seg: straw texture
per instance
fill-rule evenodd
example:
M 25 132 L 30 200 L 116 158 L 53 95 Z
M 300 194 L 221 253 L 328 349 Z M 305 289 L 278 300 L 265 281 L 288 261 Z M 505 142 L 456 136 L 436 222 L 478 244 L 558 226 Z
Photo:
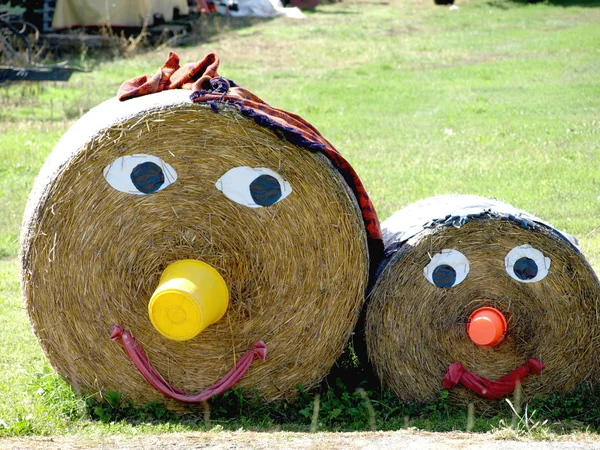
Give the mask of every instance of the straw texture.
M 23 226 L 21 255 L 23 294 L 32 325 L 52 365 L 80 392 L 99 394 L 106 390 L 117 390 L 138 403 L 165 399 L 142 379 L 118 343 L 110 341 L 110 327 L 118 323 L 134 335 L 159 373 L 174 385 L 192 394 L 217 382 L 256 341 L 265 340 L 269 350 L 267 362 L 255 362 L 238 386 L 259 394 L 265 401 L 295 397 L 297 385 L 313 386 L 326 376 L 352 331 L 364 299 L 369 265 L 365 230 L 358 205 L 339 174 L 324 156 L 296 147 L 226 106 L 217 114 L 207 105 L 190 104 L 189 93 L 171 91 L 118 103 L 112 100 L 87 113 L 62 139 L 43 168 L 29 201 Z M 172 262 L 188 258 L 201 260 L 217 268 L 229 286 L 230 304 L 226 316 L 191 340 L 178 342 L 165 339 L 152 327 L 147 313 L 148 302 L 163 270 Z M 269 208 L 251 209 L 229 200 L 214 185 L 226 171 L 239 166 L 272 168 L 293 187 L 292 194 Z M 103 169 L 121 155 L 148 154 L 159 157 L 177 170 L 177 182 L 160 191 L 143 197 L 114 190 L 103 177 Z
M 402 399 L 418 401 L 436 399 L 442 387 L 442 380 L 450 364 L 460 362 L 469 370 L 482 377 L 495 380 L 510 372 L 530 358 L 541 359 L 546 367 L 540 375 L 529 375 L 522 384 L 525 398 L 572 390 L 581 382 L 595 383 L 599 373 L 600 328 L 599 315 L 600 292 L 597 279 L 588 263 L 572 244 L 546 226 L 538 223 L 527 229 L 517 220 L 490 214 L 483 214 L 473 217 L 461 226 L 436 226 L 424 227 L 405 241 L 398 242 L 397 230 L 383 224 L 386 249 L 391 249 L 369 298 L 365 330 L 370 360 L 383 384 L 389 387 Z M 497 346 L 488 348 L 475 345 L 468 337 L 466 327 L 469 315 L 482 306 L 493 306 L 504 314 L 509 323 L 505 339 Z M 547 276 L 538 282 L 522 283 L 510 277 L 506 271 L 504 258 L 512 248 L 527 243 L 551 259 L 551 266 Z M 423 271 L 434 255 L 444 249 L 457 249 L 469 259 L 470 271 L 465 280 L 451 288 L 439 288 L 425 279 Z M 476 197 L 445 197 L 441 196 L 412 205 L 394 215 L 419 216 L 423 212 L 444 209 L 445 203 L 462 202 L 466 208 Z M 451 398 L 460 403 L 479 400 L 473 393 L 462 387 L 451 389 Z M 498 207 L 509 206 L 496 202 Z M 433 215 L 429 220 L 441 218 Z

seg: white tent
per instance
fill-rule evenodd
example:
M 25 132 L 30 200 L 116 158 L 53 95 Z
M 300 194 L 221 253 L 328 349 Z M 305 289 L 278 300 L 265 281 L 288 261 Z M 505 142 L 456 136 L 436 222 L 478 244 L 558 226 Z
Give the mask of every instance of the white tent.
M 154 14 L 161 14 L 167 22 L 173 20 L 173 9 L 178 8 L 181 15 L 188 14 L 189 10 L 187 0 L 57 0 L 52 25 L 53 29 L 61 29 L 76 26 L 101 26 L 124 27 L 141 27 L 146 23 L 152 26 Z

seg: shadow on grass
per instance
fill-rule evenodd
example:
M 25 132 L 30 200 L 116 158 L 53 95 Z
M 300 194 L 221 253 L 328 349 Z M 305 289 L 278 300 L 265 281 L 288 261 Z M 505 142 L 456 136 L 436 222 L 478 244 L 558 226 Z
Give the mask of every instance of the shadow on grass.
M 356 15 L 360 14 L 359 12 L 355 11 L 341 10 L 331 11 L 327 11 L 321 10 L 317 8 L 316 10 L 302 11 L 306 15 L 316 14 L 323 15 Z
M 225 33 L 229 31 L 237 31 L 254 26 L 261 23 L 270 22 L 279 18 L 245 17 L 236 17 L 213 14 L 214 15 L 201 16 L 198 20 L 190 38 L 183 46 L 193 46 L 203 42 L 208 42 L 216 40 Z
M 492 0 L 487 3 L 491 6 L 503 9 L 509 9 L 507 3 L 519 4 L 523 4 L 523 5 L 540 3 L 558 7 L 581 7 L 600 8 L 600 0 Z
M 172 425 L 190 431 L 206 431 L 216 428 L 233 431 L 241 429 L 252 431 L 285 431 L 298 432 L 321 431 L 340 432 L 380 430 L 385 431 L 398 430 L 409 426 L 430 431 L 448 431 L 465 429 L 467 422 L 467 408 L 463 405 L 452 405 L 448 403 L 448 391 L 443 390 L 438 400 L 426 403 L 403 402 L 388 391 L 373 392 L 362 389 L 351 390 L 338 378 L 334 385 L 324 385 L 310 393 L 298 387 L 298 396 L 293 402 L 283 401 L 264 403 L 257 394 L 250 398 L 238 390 L 231 390 L 219 397 L 214 397 L 211 401 L 175 412 L 167 410 L 161 402 L 153 402 L 138 408 L 122 400 L 120 394 L 113 392 L 106 392 L 104 401 L 88 400 L 86 406 L 89 417 L 103 423 L 123 422 L 133 425 L 143 424 Z M 475 418 L 474 432 L 486 432 L 503 417 L 511 417 L 507 410 L 496 416 Z

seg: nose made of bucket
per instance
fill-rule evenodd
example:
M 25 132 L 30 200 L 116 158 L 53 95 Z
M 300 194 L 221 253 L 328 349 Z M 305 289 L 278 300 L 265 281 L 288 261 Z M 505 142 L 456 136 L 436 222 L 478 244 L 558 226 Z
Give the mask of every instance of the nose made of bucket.
M 467 326 L 467 332 L 471 340 L 477 345 L 485 347 L 492 347 L 500 343 L 504 338 L 507 328 L 507 322 L 502 312 L 492 307 L 481 307 L 473 312 L 470 316 Z
M 148 307 L 149 316 L 152 324 L 157 331 L 168 339 L 179 341 L 192 339 L 209 326 L 221 319 L 227 310 L 229 299 L 228 289 L 224 280 L 217 270 L 202 261 L 185 259 L 175 262 L 169 265 L 162 274 L 157 288 L 151 297 Z

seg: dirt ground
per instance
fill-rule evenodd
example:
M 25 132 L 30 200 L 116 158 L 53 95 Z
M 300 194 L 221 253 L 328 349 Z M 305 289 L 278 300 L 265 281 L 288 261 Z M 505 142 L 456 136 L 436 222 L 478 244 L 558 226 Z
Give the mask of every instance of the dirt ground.
M 122 450 L 139 449 L 165 449 L 169 450 L 198 449 L 258 449 L 262 450 L 297 449 L 325 450 L 336 449 L 352 450 L 405 449 L 472 449 L 532 450 L 553 449 L 600 449 L 600 436 L 590 435 L 574 435 L 554 438 L 554 440 L 534 441 L 501 440 L 495 434 L 472 434 L 459 432 L 447 433 L 434 433 L 412 430 L 390 432 L 356 433 L 318 433 L 314 434 L 283 432 L 214 432 L 171 434 L 135 437 L 125 436 L 101 436 L 93 438 L 67 436 L 0 439 L 0 450 L 15 450 L 19 449 L 36 450 L 58 449 L 62 450 L 99 449 Z

